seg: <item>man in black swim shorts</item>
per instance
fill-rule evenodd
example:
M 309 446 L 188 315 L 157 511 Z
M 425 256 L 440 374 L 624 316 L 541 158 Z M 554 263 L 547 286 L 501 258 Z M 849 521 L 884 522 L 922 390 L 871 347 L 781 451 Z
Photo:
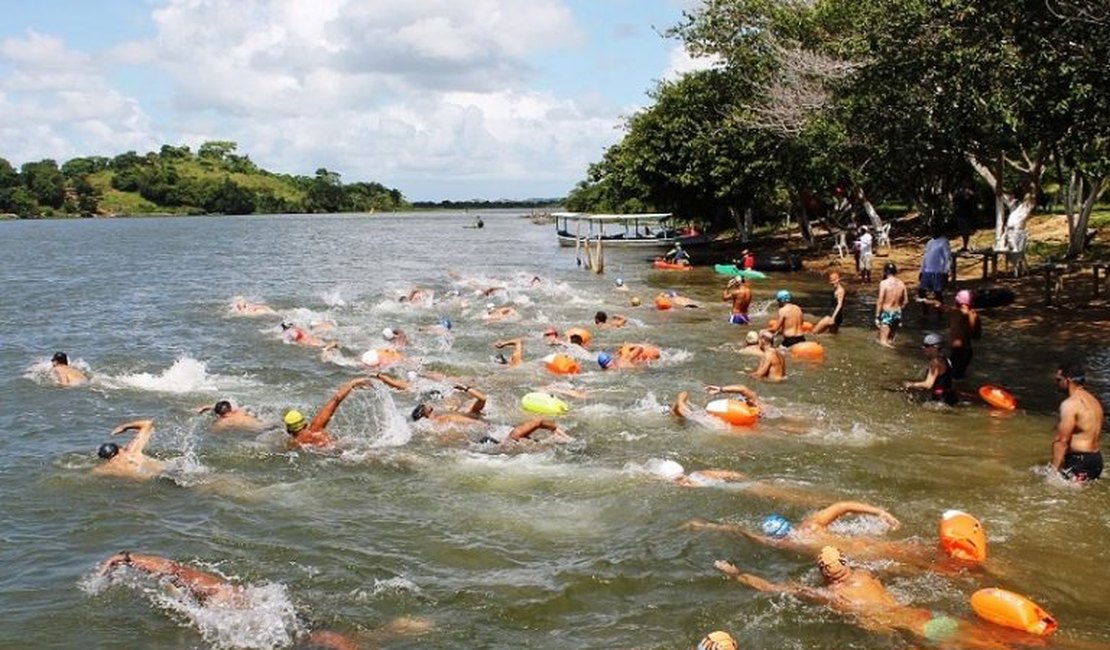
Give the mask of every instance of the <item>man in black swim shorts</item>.
M 1104 413 L 1102 405 L 1085 387 L 1085 375 L 1083 367 L 1076 363 L 1065 363 L 1058 368 L 1054 378 L 1058 388 L 1068 395 L 1060 405 L 1059 420 L 1052 448 L 1052 466 L 1069 480 L 1083 482 L 1097 479 L 1101 474 L 1103 462 L 1100 446 L 1101 429 Z

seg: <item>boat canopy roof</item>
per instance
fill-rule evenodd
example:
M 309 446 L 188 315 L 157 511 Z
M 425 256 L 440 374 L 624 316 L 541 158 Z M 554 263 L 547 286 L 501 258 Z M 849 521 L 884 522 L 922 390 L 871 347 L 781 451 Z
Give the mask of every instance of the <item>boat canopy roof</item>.
M 597 214 L 570 212 L 556 212 L 551 215 L 558 219 L 572 221 L 617 222 L 649 221 L 660 222 L 670 219 L 674 215 L 671 213 L 638 213 L 616 214 Z

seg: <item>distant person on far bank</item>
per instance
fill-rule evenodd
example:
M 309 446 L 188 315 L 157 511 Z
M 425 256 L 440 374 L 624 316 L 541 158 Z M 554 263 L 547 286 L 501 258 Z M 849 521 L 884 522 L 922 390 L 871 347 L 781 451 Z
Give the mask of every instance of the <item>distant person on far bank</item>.
M 55 352 L 51 359 L 53 376 L 56 384 L 60 386 L 67 387 L 79 386 L 88 383 L 88 377 L 80 370 L 69 365 L 69 360 L 67 354 L 63 352 Z
M 859 233 L 854 244 L 857 262 L 857 271 L 861 282 L 871 283 L 871 267 L 873 259 L 873 237 L 869 230 L 868 226 L 863 225 L 859 227 Z
M 1103 467 L 1103 459 L 1100 448 L 1100 439 L 1104 413 L 1102 405 L 1085 387 L 1085 370 L 1079 363 L 1067 363 L 1060 366 L 1055 373 L 1055 381 L 1058 388 L 1067 395 L 1060 406 L 1058 423 L 1052 449 L 1052 466 L 1066 478 L 1078 482 L 1092 481 L 1100 477 Z

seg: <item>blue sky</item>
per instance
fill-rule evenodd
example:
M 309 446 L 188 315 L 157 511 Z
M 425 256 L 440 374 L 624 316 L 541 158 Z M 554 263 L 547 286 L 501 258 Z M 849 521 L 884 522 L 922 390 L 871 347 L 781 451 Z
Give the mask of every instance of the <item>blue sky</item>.
M 411 200 L 563 196 L 620 135 L 621 118 L 644 106 L 654 82 L 696 67 L 676 41 L 659 37 L 695 0 L 203 0 L 2 1 L 0 28 L 0 156 L 17 165 L 33 160 L 154 150 L 164 144 L 196 146 L 207 140 L 232 140 L 262 168 L 311 176 L 319 166 L 341 173 L 345 181 L 374 180 L 399 189 Z

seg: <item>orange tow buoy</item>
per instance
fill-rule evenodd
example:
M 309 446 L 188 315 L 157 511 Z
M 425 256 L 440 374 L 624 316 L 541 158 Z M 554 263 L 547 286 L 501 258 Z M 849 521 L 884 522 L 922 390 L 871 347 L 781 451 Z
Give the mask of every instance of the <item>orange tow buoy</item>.
M 655 297 L 654 303 L 658 310 L 668 310 L 673 308 L 673 302 L 670 298 L 663 294 L 660 294 Z
M 979 388 L 978 394 L 986 403 L 995 408 L 1010 411 L 1017 409 L 1017 404 L 1016 400 L 1011 393 L 1000 387 L 989 384 L 985 384 Z
M 978 563 L 984 561 L 987 556 L 987 541 L 985 529 L 976 518 L 965 512 L 957 510 L 948 510 L 943 513 L 938 526 L 938 535 L 941 547 L 945 553 L 951 557 L 959 560 Z
M 978 616 L 995 624 L 1027 632 L 1039 636 L 1050 636 L 1057 628 L 1056 620 L 1030 599 L 1010 591 L 998 588 L 986 588 L 976 592 L 971 596 L 970 603 L 972 608 Z
M 730 424 L 741 426 L 749 426 L 755 424 L 759 417 L 759 409 L 741 400 L 733 399 L 718 399 L 707 403 L 706 411 Z
M 578 335 L 581 339 L 581 346 L 588 346 L 592 338 L 591 332 L 584 328 L 578 327 L 566 329 L 565 334 L 568 340 L 573 336 Z
M 822 361 L 824 357 L 824 348 L 820 343 L 813 341 L 805 341 L 794 345 L 789 348 L 791 355 L 796 358 L 811 361 Z
M 570 356 L 560 353 L 554 353 L 543 358 L 544 366 L 551 372 L 557 374 L 578 374 L 581 370 L 579 362 Z

